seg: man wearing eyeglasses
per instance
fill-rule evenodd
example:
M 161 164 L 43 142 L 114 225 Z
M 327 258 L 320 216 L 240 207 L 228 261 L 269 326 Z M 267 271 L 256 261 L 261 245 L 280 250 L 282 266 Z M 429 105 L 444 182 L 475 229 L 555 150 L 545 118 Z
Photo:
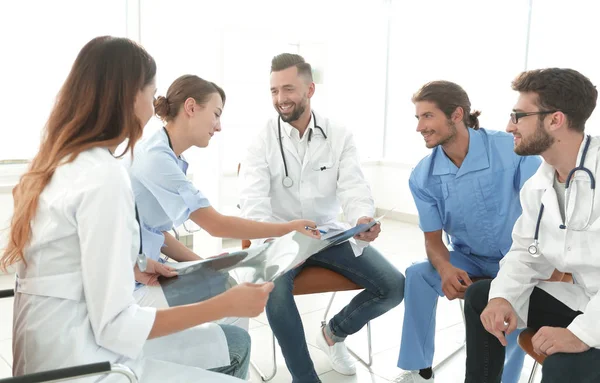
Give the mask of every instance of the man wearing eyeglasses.
M 539 157 L 523 157 L 514 153 L 512 137 L 506 133 L 479 128 L 478 111 L 471 112 L 471 103 L 467 94 L 459 85 L 446 81 L 434 81 L 423 86 L 413 97 L 418 122 L 416 130 L 423 136 L 426 146 L 434 150 L 414 168 L 409 181 L 409 186 L 419 213 L 420 228 L 424 231 L 427 260 L 416 263 L 406 270 L 405 295 L 405 311 L 398 367 L 410 371 L 397 378 L 398 383 L 429 383 L 434 381 L 432 368 L 434 352 L 437 302 L 440 295 L 451 300 L 462 297 L 473 276 L 493 278 L 498 271 L 500 260 L 510 249 L 513 224 L 521 213 L 518 194 L 525 181 L 535 173 L 540 163 Z M 503 378 L 503 383 L 518 383 L 525 355 L 516 343 L 516 333 L 511 340 L 508 359 Z M 448 235 L 450 242 L 448 247 L 444 244 L 442 230 Z
M 465 295 L 465 311 L 467 330 L 467 361 L 465 383 L 500 382 L 507 338 L 518 329 L 529 327 L 538 331 L 532 340 L 534 351 L 547 357 L 543 365 L 543 383 L 566 382 L 600 382 L 600 294 L 600 220 L 600 204 L 595 200 L 596 180 L 600 166 L 600 139 L 584 135 L 585 124 L 595 108 L 599 93 L 588 78 L 574 70 L 552 68 L 524 72 L 513 81 L 512 88 L 520 94 L 507 129 L 514 137 L 514 151 L 521 155 L 541 155 L 545 161 L 521 191 L 522 215 L 514 226 L 512 248 L 502 261 L 499 273 L 493 281 L 480 281 L 469 287 Z M 549 283 L 545 281 L 555 269 L 572 274 L 574 283 Z

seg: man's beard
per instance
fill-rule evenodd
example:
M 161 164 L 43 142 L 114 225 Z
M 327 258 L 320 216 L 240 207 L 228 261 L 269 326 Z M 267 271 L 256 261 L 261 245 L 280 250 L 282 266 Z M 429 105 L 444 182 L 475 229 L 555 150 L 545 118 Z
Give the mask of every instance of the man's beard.
M 294 107 L 294 109 L 293 113 L 287 116 L 287 117 L 281 113 L 281 111 L 278 107 L 278 112 L 282 120 L 287 123 L 290 123 L 298 120 L 305 111 L 306 109 L 304 101 L 303 103 Z
M 543 125 L 543 121 L 538 120 L 535 132 L 532 136 L 526 139 L 522 137 L 520 144 L 514 147 L 515 153 L 522 156 L 539 155 L 544 152 L 548 149 L 553 145 L 555 141 L 554 137 L 546 132 Z

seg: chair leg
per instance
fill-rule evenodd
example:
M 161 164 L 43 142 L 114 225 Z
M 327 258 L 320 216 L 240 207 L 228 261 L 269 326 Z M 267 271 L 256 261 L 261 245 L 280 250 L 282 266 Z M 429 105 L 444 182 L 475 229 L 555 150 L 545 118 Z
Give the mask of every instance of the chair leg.
M 360 362 L 367 367 L 371 366 L 373 362 L 372 342 L 371 329 L 371 323 L 367 321 L 368 352 L 368 363 L 354 351 L 349 347 L 347 347 L 348 351 Z M 327 323 L 327 317 L 331 307 L 336 295 L 336 292 L 334 292 L 329 302 L 324 315 L 322 323 L 322 326 L 325 326 Z
M 336 291 L 335 293 L 334 291 L 328 303 L 328 305 L 324 314 L 322 324 L 325 325 L 327 321 L 327 317 L 331 307 L 336 295 Z
M 528 383 L 533 383 L 535 378 L 538 366 L 538 364 L 535 360 L 534 362 L 531 373 L 529 378 Z
M 277 372 L 276 351 L 276 340 L 274 334 L 272 336 L 272 372 L 268 376 L 263 373 L 262 371 L 255 362 L 251 360 L 251 365 L 260 376 L 262 380 L 262 381 L 267 382 L 273 379 Z
M 451 359 L 457 354 L 464 348 L 466 347 L 466 339 L 465 339 L 462 344 L 442 360 L 436 365 L 433 368 L 433 370 L 437 370 L 439 368 Z M 466 322 L 464 312 L 464 307 L 462 299 L 459 299 L 459 302 L 463 323 L 466 327 Z
M 371 323 L 367 321 L 367 326 L 368 348 L 368 363 L 354 351 L 349 347 L 347 347 L 348 351 L 360 362 L 367 367 L 371 367 L 373 362 L 372 342 L 371 329 Z
M 124 365 L 120 364 L 112 364 L 111 367 L 111 372 L 118 373 L 127 377 L 130 383 L 137 383 L 138 381 L 137 377 L 133 371 L 128 367 Z

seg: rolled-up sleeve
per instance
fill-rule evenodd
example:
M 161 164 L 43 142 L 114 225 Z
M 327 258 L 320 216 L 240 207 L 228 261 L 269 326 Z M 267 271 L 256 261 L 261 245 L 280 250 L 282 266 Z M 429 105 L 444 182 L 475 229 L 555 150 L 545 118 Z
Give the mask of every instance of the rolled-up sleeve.
M 116 163 L 113 167 L 104 168 L 85 177 L 75 190 L 83 190 L 74 211 L 80 243 L 83 289 L 90 322 L 95 339 L 99 346 L 130 358 L 136 358 L 141 352 L 155 320 L 156 308 L 143 308 L 137 305 L 133 296 L 134 284 L 132 253 L 137 247 L 138 226 L 135 217 L 133 196 L 125 169 Z
M 187 217 L 196 210 L 210 206 L 209 200 L 194 185 L 186 176 L 184 172 L 179 167 L 173 154 L 161 149 L 153 149 L 148 152 L 141 155 L 135 158 L 131 172 L 134 177 L 153 195 L 169 218 L 174 221 L 183 216 Z

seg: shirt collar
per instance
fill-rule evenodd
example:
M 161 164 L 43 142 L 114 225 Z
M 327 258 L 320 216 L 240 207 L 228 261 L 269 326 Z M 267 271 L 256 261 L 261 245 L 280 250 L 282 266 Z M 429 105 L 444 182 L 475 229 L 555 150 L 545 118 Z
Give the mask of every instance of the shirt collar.
M 168 132 L 165 127 L 162 127 L 165 137 L 166 135 L 168 145 L 171 150 L 173 150 L 173 148 L 171 140 L 169 135 Z
M 458 177 L 467 173 L 489 168 L 489 158 L 484 140 L 480 131 L 468 128 L 469 136 L 469 146 L 467 154 L 458 172 L 456 172 Z M 434 165 L 432 173 L 434 175 L 454 174 L 454 165 L 444 152 L 440 145 L 434 149 Z
M 284 122 L 279 116 L 279 120 L 283 129 L 288 137 L 288 138 L 292 138 L 292 129 L 295 129 L 297 133 L 298 132 L 290 123 Z M 311 130 L 312 131 L 314 128 L 314 121 L 312 114 L 307 128 L 304 134 L 300 140 L 301 141 L 305 139 Z M 298 137 L 299 133 L 298 133 L 294 137 Z
M 173 155 L 180 160 L 181 160 L 187 163 L 187 161 L 183 155 L 182 153 L 179 157 L 176 157 L 173 149 L 171 140 L 169 135 L 168 132 L 164 126 L 161 130 L 162 130 L 162 135 L 165 139 L 166 137 L 166 143 L 167 143 L 169 148 L 173 151 Z

